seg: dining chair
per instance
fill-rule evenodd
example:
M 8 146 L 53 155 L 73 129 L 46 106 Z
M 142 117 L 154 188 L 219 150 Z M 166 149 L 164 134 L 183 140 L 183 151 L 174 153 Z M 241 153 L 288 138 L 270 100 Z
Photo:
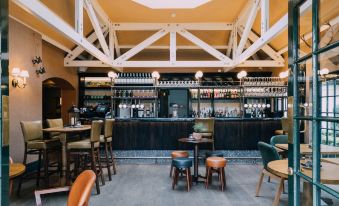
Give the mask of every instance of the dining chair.
M 66 187 L 56 188 L 45 190 L 39 190 L 35 191 L 35 195 L 36 203 L 37 206 L 42 206 L 41 195 L 44 195 L 54 193 L 70 191 L 69 196 L 68 194 L 67 206 L 88 206 L 90 197 L 91 195 L 91 191 L 96 180 L 96 174 L 91 170 L 85 170 L 77 177 L 72 187 Z
M 109 180 L 110 182 L 112 180 L 111 169 L 111 165 L 113 168 L 113 173 L 115 176 L 116 172 L 115 158 L 114 156 L 112 146 L 112 140 L 113 125 L 115 120 L 113 119 L 106 119 L 104 125 L 104 134 L 102 135 L 100 135 L 100 144 L 102 144 L 104 145 L 104 149 L 105 157 L 103 158 L 106 163 L 106 166 L 103 165 L 103 167 L 107 168 L 108 172 Z
M 203 138 L 209 138 L 213 140 L 212 145 L 212 150 L 215 150 L 214 139 L 214 131 L 215 119 L 213 118 L 196 118 L 195 120 L 195 124 L 202 124 L 206 129 L 206 130 L 202 132 L 197 132 L 201 134 Z
M 97 121 L 93 121 L 92 120 L 90 137 L 86 139 L 67 143 L 67 151 L 66 149 L 67 157 L 67 162 L 66 175 L 67 185 L 71 184 L 70 183 L 70 160 L 71 156 L 75 156 L 76 157 L 79 155 L 87 155 L 90 157 L 91 163 L 91 169 L 95 172 L 96 176 L 100 175 L 102 184 L 104 185 L 105 183 L 103 176 L 103 174 L 100 157 L 100 138 L 103 121 L 99 120 Z M 98 178 L 96 178 L 96 184 L 97 194 L 100 194 L 100 190 Z M 96 168 L 97 163 L 99 167 L 99 173 Z M 87 158 L 84 158 L 85 162 Z M 83 164 L 86 165 L 86 162 Z M 77 161 L 74 162 L 78 163 Z
M 49 157 L 49 153 L 57 151 L 61 149 L 61 145 L 59 139 L 44 139 L 42 129 L 43 129 L 42 125 L 42 121 L 22 121 L 20 122 L 24 140 L 24 158 L 23 163 L 26 167 L 27 159 L 27 155 L 38 155 L 38 164 L 37 175 L 36 186 L 39 186 L 40 180 L 40 175 L 41 165 L 42 159 L 44 166 L 44 174 L 45 184 L 47 188 L 49 185 Z M 20 191 L 23 178 L 25 178 L 24 175 L 20 177 L 19 182 L 17 194 L 20 195 Z M 58 165 L 59 169 L 61 163 L 59 160 Z M 57 158 L 60 159 L 62 158 Z
M 273 146 L 275 146 L 277 144 L 288 144 L 288 136 L 286 135 L 274 135 L 276 136 L 272 136 L 270 140 L 270 144 Z
M 64 127 L 63 121 L 60 117 L 59 119 L 46 119 L 47 125 L 50 128 L 55 128 L 53 127 L 62 128 Z M 51 138 L 59 138 L 59 139 L 65 136 L 66 135 L 65 133 L 55 132 L 51 132 L 49 133 Z
M 256 189 L 256 197 L 258 197 L 262 185 L 263 179 L 265 175 L 269 176 L 271 178 L 279 180 L 279 185 L 275 195 L 274 203 L 273 204 L 274 206 L 278 206 L 280 197 L 284 189 L 284 182 L 286 179 L 278 174 L 274 174 L 267 169 L 267 166 L 269 162 L 277 160 L 280 160 L 280 157 L 277 151 L 274 146 L 271 145 L 264 142 L 258 142 L 258 148 L 260 152 L 262 157 L 263 169 L 262 169 Z

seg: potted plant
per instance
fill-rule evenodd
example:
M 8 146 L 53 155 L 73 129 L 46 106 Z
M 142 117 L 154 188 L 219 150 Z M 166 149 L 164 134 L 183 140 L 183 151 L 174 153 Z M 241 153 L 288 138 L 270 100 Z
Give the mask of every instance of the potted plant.
M 205 131 L 206 131 L 207 128 L 203 125 L 205 124 L 199 123 L 195 123 L 193 127 L 193 131 L 194 130 L 192 137 L 193 135 L 193 138 L 198 140 L 202 138 L 202 134 L 201 133 Z

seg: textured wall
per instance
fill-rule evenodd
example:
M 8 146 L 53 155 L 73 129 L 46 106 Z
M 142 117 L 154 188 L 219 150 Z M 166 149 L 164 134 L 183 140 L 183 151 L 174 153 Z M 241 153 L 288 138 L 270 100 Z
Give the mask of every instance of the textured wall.
M 33 31 L 12 19 L 9 20 L 9 55 L 10 59 L 9 70 L 11 72 L 13 67 L 17 67 L 28 70 L 30 76 L 27 80 L 27 86 L 23 89 L 15 88 L 10 85 L 10 105 L 9 109 L 10 113 L 10 154 L 14 159 L 16 161 L 23 161 L 24 143 L 20 126 L 20 121 L 37 120 L 42 120 L 42 82 L 46 79 L 53 77 L 59 77 L 64 79 L 71 83 L 75 89 L 78 87 L 77 73 L 75 68 L 64 68 L 63 63 L 64 53 L 60 50 L 49 44 L 42 41 L 41 35 Z M 32 63 L 32 59 L 36 56 L 41 56 L 47 71 L 44 75 L 38 76 L 35 73 L 35 69 Z M 73 97 L 68 97 L 70 101 L 76 103 L 77 98 L 74 94 Z M 10 81 L 12 80 L 10 76 Z

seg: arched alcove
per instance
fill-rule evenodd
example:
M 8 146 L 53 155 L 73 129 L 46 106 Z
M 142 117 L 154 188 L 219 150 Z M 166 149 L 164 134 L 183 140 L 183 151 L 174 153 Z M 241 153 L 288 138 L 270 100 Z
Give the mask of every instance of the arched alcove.
M 68 110 L 72 105 L 76 103 L 76 90 L 71 83 L 66 80 L 56 77 L 55 77 L 44 80 L 42 83 L 43 89 L 42 101 L 43 105 L 43 119 L 62 118 L 65 124 L 69 123 L 68 122 Z

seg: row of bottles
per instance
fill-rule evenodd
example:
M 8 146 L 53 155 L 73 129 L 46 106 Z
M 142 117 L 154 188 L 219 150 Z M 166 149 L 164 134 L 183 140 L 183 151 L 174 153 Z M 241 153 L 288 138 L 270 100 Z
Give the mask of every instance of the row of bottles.
M 240 117 L 241 115 L 241 111 L 236 108 L 229 108 L 225 107 L 224 109 L 220 109 L 220 108 L 213 112 L 211 108 L 202 108 L 199 115 L 196 110 L 193 110 L 192 113 L 192 117 L 194 118 L 199 117 L 203 118 L 212 117 L 223 118 Z
M 154 79 L 152 77 L 151 73 L 119 73 L 117 79 L 115 79 L 115 84 L 152 84 L 154 83 Z
M 116 90 L 113 92 L 113 96 L 116 98 L 150 98 L 155 98 L 157 97 L 157 93 L 156 90 Z
M 204 98 L 209 99 L 207 98 L 222 99 L 235 99 L 240 97 L 240 93 L 239 89 L 201 89 L 200 92 L 200 98 Z M 198 89 L 191 89 L 190 92 L 191 92 L 191 96 L 193 99 L 197 99 L 198 97 Z

